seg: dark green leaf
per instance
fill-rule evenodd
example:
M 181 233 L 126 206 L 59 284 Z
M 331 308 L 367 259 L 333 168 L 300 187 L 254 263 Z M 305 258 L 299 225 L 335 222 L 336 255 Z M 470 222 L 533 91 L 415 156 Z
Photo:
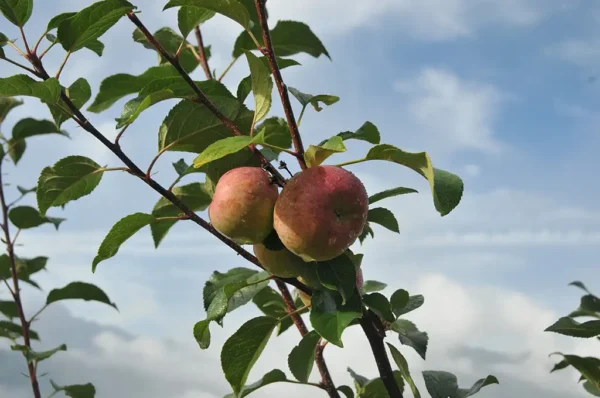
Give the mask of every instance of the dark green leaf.
M 238 282 L 245 281 L 249 278 L 259 273 L 257 270 L 239 267 L 228 270 L 225 274 L 215 270 L 213 273 L 205 284 L 203 291 L 203 297 L 204 309 L 208 310 L 212 302 L 221 288 L 228 284 L 232 284 Z
M 234 394 L 229 394 L 223 398 L 242 398 L 246 396 L 260 388 L 273 383 L 278 382 L 284 382 L 288 381 L 287 377 L 280 369 L 275 369 L 265 374 L 261 379 L 260 378 L 257 382 L 244 386 L 238 396 Z
M 363 285 L 363 289 L 365 293 L 375 292 L 383 290 L 387 287 L 387 284 L 378 281 L 372 280 L 366 280 Z
M 355 132 L 346 131 L 338 134 L 343 140 L 354 139 L 365 141 L 374 144 L 380 144 L 380 135 L 379 131 L 375 125 L 368 121 L 367 121 Z
M 354 398 L 354 393 L 352 389 L 348 386 L 347 385 L 337 386 L 337 390 L 341 392 L 345 395 L 346 398 Z
M 46 31 L 49 32 L 56 28 L 64 21 L 72 17 L 78 13 L 75 12 L 65 12 L 67 13 L 62 13 L 55 16 L 50 20 L 47 26 Z
M 253 366 L 259 358 L 267 343 L 278 321 L 268 316 L 262 316 L 252 319 L 247 322 L 224 343 L 221 353 L 221 363 L 223 371 L 235 394 L 239 394 L 242 389 Z
M 60 86 L 57 79 L 51 78 L 42 82 L 34 80 L 26 75 L 21 74 L 17 75 L 14 75 L 7 78 L 0 78 L 0 97 L 25 96 L 38 98 L 47 103 L 57 103 L 60 97 Z
M 0 300 L 0 311 L 3 315 L 9 319 L 17 318 L 18 316 L 18 312 L 17 307 L 15 302 L 11 300 Z
M 595 396 L 600 397 L 600 386 L 591 382 L 587 379 L 583 384 L 584 389 L 589 393 Z
M 389 398 L 389 394 L 383 382 L 380 378 L 376 378 L 369 381 L 360 391 L 357 395 L 357 398 Z M 403 391 L 404 383 L 401 372 L 397 371 L 394 371 L 393 374 L 396 381 L 401 391 Z
M 131 237 L 142 228 L 157 220 L 153 215 L 138 212 L 127 216 L 118 221 L 111 229 L 101 244 L 98 250 L 98 253 L 93 261 L 92 268 L 92 272 L 95 272 L 96 266 L 102 261 L 110 258 L 117 254 L 120 247 L 125 241 Z
M 329 289 L 336 290 L 341 294 L 344 304 L 355 293 L 356 285 L 356 268 L 350 257 L 345 253 L 329 261 L 319 262 L 317 267 L 318 277 L 321 284 Z
M 403 377 L 409 385 L 413 394 L 414 398 L 420 398 L 421 396 L 419 391 L 415 384 L 410 372 L 408 364 L 405 358 L 397 348 L 391 344 L 387 343 L 388 346 L 392 354 L 392 356 L 395 362 Z
M 252 300 L 255 305 L 266 315 L 278 319 L 284 317 L 287 313 L 285 304 L 281 295 L 269 286 L 267 286 L 255 295 Z M 291 317 L 288 317 L 278 324 L 278 330 L 277 335 L 281 334 L 294 324 Z M 306 310 L 299 313 L 307 312 L 309 310 Z
M 193 332 L 195 338 L 201 349 L 207 349 L 210 345 L 211 335 L 209 326 L 211 321 L 207 320 L 203 320 L 198 322 L 194 325 Z
M 3 47 L 7 44 L 9 40 L 4 34 L 0 32 L 0 58 L 2 58 L 6 57 Z M 2 108 L 4 104 L 0 103 L 0 122 L 1 122 L 3 118 L 1 117 L 3 109 Z
M 323 145 L 318 146 L 310 145 L 304 154 L 304 158 L 308 167 L 312 167 L 320 165 L 325 160 L 329 157 L 335 153 L 339 153 L 347 151 L 341 138 L 337 136 L 329 138 Z
M 176 172 L 179 176 L 183 176 L 186 175 L 186 171 L 191 167 L 187 164 L 183 158 L 182 158 L 172 164 Z
M 180 6 L 186 6 L 197 7 L 213 11 L 217 13 L 225 16 L 237 22 L 246 29 L 251 29 L 251 25 L 250 16 L 247 9 L 237 0 L 170 0 L 164 8 L 165 9 Z
M 111 302 L 109 298 L 103 290 L 92 284 L 84 282 L 72 282 L 62 288 L 51 290 L 47 296 L 46 305 L 48 305 L 54 302 L 62 300 L 70 300 L 72 299 L 88 301 L 95 301 L 107 304 L 118 310 L 118 309 L 115 303 Z
M 466 398 L 475 394 L 480 391 L 481 388 L 493 384 L 499 384 L 497 378 L 491 375 L 479 380 L 469 389 L 465 389 L 459 388 L 456 376 L 448 372 L 442 371 L 424 371 L 423 375 L 427 389 L 432 398 L 446 398 L 450 397 L 455 398 Z
M 0 331 L 4 330 L 18 335 L 21 336 L 23 335 L 22 327 L 21 324 L 13 323 L 8 321 L 0 320 Z M 29 330 L 29 335 L 32 340 L 39 340 L 39 336 L 38 333 L 32 330 Z M 5 336 L 1 334 L 0 334 L 0 336 Z
M 96 391 L 94 386 L 90 383 L 83 384 L 77 385 L 59 386 L 50 379 L 50 382 L 55 391 L 63 391 L 67 397 L 76 398 L 95 398 Z
M 369 381 L 369 379 L 363 376 L 356 373 L 350 368 L 348 366 L 347 370 L 352 378 L 353 378 L 357 392 L 361 390 Z
M 291 372 L 297 380 L 303 383 L 307 383 L 313 367 L 315 359 L 315 349 L 321 337 L 318 333 L 313 330 L 304 336 L 298 345 L 294 347 L 288 357 L 288 365 Z
M 36 192 L 38 207 L 41 215 L 45 216 L 47 210 L 51 207 L 55 207 L 63 205 L 71 201 L 76 200 L 91 193 L 100 182 L 103 173 L 103 169 L 91 159 L 81 156 L 69 156 L 60 160 L 51 167 L 47 167 L 43 169 L 38 180 L 38 186 Z
M 569 317 L 561 317 L 559 320 L 544 330 L 572 337 L 587 338 L 595 337 L 600 335 L 600 320 L 594 320 L 580 323 Z
M 316 95 L 308 94 L 303 93 L 296 89 L 290 86 L 288 88 L 290 93 L 299 101 L 302 106 L 302 113 L 305 109 L 310 103 L 318 113 L 323 109 L 319 105 L 320 101 L 324 104 L 329 106 L 334 104 L 338 102 L 340 98 L 336 96 L 323 94 Z
M 390 299 L 390 303 L 393 311 L 396 316 L 399 316 L 409 303 L 410 299 L 409 294 L 406 290 L 402 289 L 397 289 L 392 295 Z
M 394 299 L 394 295 L 392 295 L 391 301 L 393 310 L 396 316 L 398 317 L 405 314 L 417 309 L 422 306 L 424 302 L 424 298 L 422 295 L 418 295 L 410 296 L 407 303 L 404 307 L 400 307 L 401 303 L 400 299 L 401 297 L 400 295 L 396 303 Z M 403 294 L 402 292 L 398 294 Z
M 259 58 L 247 50 L 246 55 L 251 73 L 251 85 L 254 98 L 255 110 L 253 125 L 264 118 L 268 113 L 271 107 L 272 99 L 273 81 L 271 77 L 270 69 L 264 65 Z
M 368 222 L 367 222 L 364 227 L 363 230 L 359 236 L 359 240 L 361 244 L 363 243 L 367 236 L 368 235 L 370 235 L 372 239 L 373 237 L 374 239 L 374 233 Z
M 85 47 L 88 44 L 93 43 L 122 18 L 128 12 L 136 8 L 130 3 L 124 0 L 104 0 L 95 3 L 83 9 L 73 16 L 63 20 L 58 26 L 57 33 L 58 40 L 66 51 L 73 52 Z
M 369 205 L 379 201 L 387 198 L 405 194 L 412 193 L 418 193 L 418 191 L 411 188 L 402 187 L 399 187 L 387 190 L 386 190 L 373 195 L 369 197 Z
M 6 19 L 15 25 L 19 27 L 23 27 L 30 17 L 33 9 L 33 0 L 0 0 L 0 13 L 2 13 Z
M 291 147 L 292 143 L 291 137 L 287 123 L 285 119 L 277 117 L 272 117 L 267 119 L 255 129 L 264 133 L 264 142 L 268 144 L 287 149 Z M 280 152 L 275 148 L 268 148 L 278 153 Z
M 243 103 L 252 90 L 252 84 L 251 77 L 250 75 L 241 80 L 238 86 L 237 91 L 237 97 L 239 102 Z M 292 59 L 276 57 L 277 63 L 280 70 L 282 70 L 288 67 L 293 66 L 300 65 L 300 63 Z M 268 70 L 268 73 L 271 74 L 272 72 L 269 67 L 268 59 L 265 56 L 259 57 L 260 60 Z
M 98 55 L 98 56 L 102 56 L 104 49 L 104 44 L 100 41 L 96 39 L 87 43 L 84 47 L 92 51 Z
M 570 283 L 569 282 L 569 286 L 574 286 L 579 288 L 583 290 L 589 294 L 591 294 L 591 293 L 588 289 L 582 282 L 578 281 L 574 281 Z
M 72 85 L 65 89 L 66 95 L 77 108 L 80 110 L 91 97 L 91 88 L 87 80 L 79 77 Z M 55 122 L 55 125 L 59 128 L 64 122 L 70 118 L 70 114 L 62 109 L 69 109 L 61 99 L 59 105 L 48 104 L 51 113 Z
M 4 97 L 0 94 L 0 125 L 4 121 L 9 112 L 13 109 L 23 104 L 23 101 L 14 98 L 8 97 Z M 0 37 L 1 40 L 1 34 Z M 1 49 L 1 44 L 0 47 Z
M 19 351 L 23 352 L 23 353 L 26 358 L 28 363 L 39 362 L 49 358 L 55 354 L 60 351 L 67 351 L 67 345 L 63 344 L 51 350 L 37 352 L 32 350 L 28 347 L 23 345 L 19 345 L 11 346 L 12 351 Z
M 40 256 L 31 259 L 23 258 L 16 258 L 17 275 L 19 279 L 39 289 L 39 285 L 30 279 L 31 275 L 44 269 L 47 263 L 48 258 Z M 11 270 L 11 263 L 9 258 L 5 253 L 0 256 L 0 279 L 8 279 L 12 277 Z
M 8 152 L 15 164 L 20 160 L 26 147 L 25 139 L 34 136 L 52 134 L 57 134 L 69 137 L 67 133 L 57 128 L 55 124 L 47 120 L 39 120 L 31 118 L 25 118 L 15 124 L 12 131 L 12 136 L 8 144 Z
M 428 336 L 426 332 L 422 332 L 410 321 L 403 319 L 399 319 L 390 325 L 390 328 L 398 334 L 401 344 L 406 345 L 411 347 L 425 360 L 428 342 Z
M 595 385 L 596 387 L 600 387 L 600 359 L 593 357 L 582 357 L 574 355 L 566 355 L 557 352 L 550 355 L 560 355 L 564 358 L 564 362 L 572 366 L 580 372 L 582 376 L 582 380 L 584 378 Z
M 383 295 L 375 292 L 375 293 L 366 294 L 361 297 L 365 305 L 373 311 L 382 319 L 389 322 L 394 322 L 395 320 L 394 314 L 392 312 L 391 308 L 390 303 L 387 298 Z
M 20 186 L 17 186 L 17 189 L 23 196 L 29 193 L 37 192 L 36 191 L 37 187 L 29 188 L 24 188 Z
M 44 216 L 41 216 L 37 209 L 30 206 L 19 206 L 12 208 L 9 212 L 9 219 L 17 228 L 24 229 L 33 228 L 46 223 L 50 223 L 54 225 L 57 231 L 59 226 L 66 219 L 62 218 L 56 218 Z
M 310 320 L 313 327 L 321 336 L 333 344 L 343 348 L 341 337 L 345 328 L 349 325 L 351 321 L 361 316 L 361 308 L 360 297 L 354 294 L 345 305 L 342 305 L 342 299 L 340 295 L 332 291 L 315 289 L 311 298 L 312 305 L 310 315 Z
M 368 215 L 367 220 L 371 223 L 375 223 L 380 225 L 394 232 L 399 233 L 399 228 L 398 223 L 393 213 L 389 210 L 385 208 L 373 208 L 368 210 Z
M 199 25 L 207 21 L 212 18 L 216 13 L 213 11 L 197 7 L 189 6 L 187 7 L 181 7 L 178 12 L 178 26 L 181 33 L 185 39 L 193 29 L 194 30 L 195 26 Z

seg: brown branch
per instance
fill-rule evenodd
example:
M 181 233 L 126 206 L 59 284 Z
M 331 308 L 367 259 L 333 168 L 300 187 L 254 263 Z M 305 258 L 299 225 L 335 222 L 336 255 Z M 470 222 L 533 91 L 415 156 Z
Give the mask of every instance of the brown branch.
M 2 228 L 7 249 L 7 253 L 10 264 L 10 268 L 13 285 L 11 292 L 14 301 L 17 308 L 17 312 L 21 325 L 24 344 L 28 349 L 31 349 L 30 333 L 29 324 L 26 319 L 23 308 L 21 299 L 18 275 L 16 263 L 16 257 L 14 251 L 13 242 L 11 239 L 9 226 L 8 209 L 4 193 L 4 188 L 2 180 L 2 172 L 1 168 L 4 160 L 3 156 L 0 160 L 0 204 L 2 211 Z M 33 362 L 27 361 L 28 372 L 33 394 L 35 398 L 41 398 L 41 394 L 37 377 L 35 366 Z
M 244 135 L 232 120 L 228 119 L 208 98 L 191 78 L 188 73 L 184 70 L 178 60 L 162 47 L 162 46 L 143 24 L 135 14 L 130 12 L 127 16 L 140 30 L 144 35 L 148 41 L 179 73 L 186 82 L 192 89 L 196 95 L 200 103 L 212 112 L 234 135 L 239 136 Z M 279 172 L 262 154 L 254 145 L 248 146 L 255 154 L 265 168 L 273 175 L 280 186 L 285 185 L 286 180 Z
M 291 104 L 287 87 L 284 82 L 276 60 L 267 20 L 266 5 L 266 0 L 254 0 L 258 15 L 262 32 L 263 40 L 265 47 L 259 49 L 267 59 L 280 96 L 294 146 L 298 162 L 303 171 L 307 167 L 304 159 L 304 149 L 301 137 Z
M 194 29 L 196 39 L 198 44 L 199 50 L 197 54 L 198 56 L 197 58 L 200 65 L 203 69 L 206 76 L 209 80 L 213 79 L 208 63 L 201 33 L 199 24 Z
M 322 378 L 321 383 L 322 388 L 328 393 L 331 398 L 341 398 L 332 379 L 323 356 L 323 349 L 320 344 L 316 346 L 315 357 L 315 362 Z M 288 313 L 293 313 L 296 309 L 293 299 L 286 285 L 278 281 L 276 281 L 278 287 L 282 294 Z M 303 320 L 299 314 L 292 314 L 291 317 L 298 330 L 303 337 L 308 334 L 308 330 Z

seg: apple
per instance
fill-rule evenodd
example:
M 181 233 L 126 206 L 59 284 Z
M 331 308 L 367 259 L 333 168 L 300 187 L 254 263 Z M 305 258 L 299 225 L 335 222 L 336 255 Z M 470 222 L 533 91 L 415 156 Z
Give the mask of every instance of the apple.
M 253 245 L 253 252 L 263 267 L 270 273 L 276 276 L 284 278 L 294 278 L 303 275 L 305 267 L 307 269 L 307 263 L 299 257 L 295 255 L 284 247 L 279 250 L 269 250 L 264 244 L 261 243 Z
M 279 195 L 277 186 L 271 183 L 268 173 L 259 167 L 239 167 L 228 171 L 221 177 L 216 185 L 214 194 L 208 210 L 209 218 L 215 229 L 238 244 L 254 244 L 261 243 L 273 229 L 273 213 L 275 204 Z
M 325 165 L 309 168 L 297 174 L 287 182 L 276 202 L 274 212 L 274 227 L 285 247 L 305 261 L 324 261 L 332 259 L 341 254 L 355 242 L 365 225 L 368 211 L 368 197 L 364 185 L 354 174 L 338 166 Z

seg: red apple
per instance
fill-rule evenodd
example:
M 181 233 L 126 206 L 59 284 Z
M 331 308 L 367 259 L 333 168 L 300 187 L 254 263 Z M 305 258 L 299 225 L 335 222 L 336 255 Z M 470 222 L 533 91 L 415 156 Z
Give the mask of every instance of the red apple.
M 326 165 L 309 168 L 295 175 L 284 187 L 276 203 L 274 213 L 274 227 L 285 247 L 306 261 L 324 261 L 332 259 L 341 254 L 354 243 L 365 225 L 368 211 L 368 197 L 364 185 L 355 175 L 341 167 Z
M 254 244 L 262 242 L 273 229 L 273 213 L 278 194 L 278 188 L 271 183 L 267 172 L 257 167 L 239 167 L 229 171 L 220 178 L 216 186 L 212 201 L 208 210 L 209 217 L 213 226 L 221 233 L 239 244 Z
M 270 273 L 276 276 L 284 278 L 294 278 L 304 274 L 308 264 L 299 257 L 295 255 L 284 247 L 280 250 L 270 250 L 262 244 L 254 244 L 253 249 L 254 253 L 263 267 Z

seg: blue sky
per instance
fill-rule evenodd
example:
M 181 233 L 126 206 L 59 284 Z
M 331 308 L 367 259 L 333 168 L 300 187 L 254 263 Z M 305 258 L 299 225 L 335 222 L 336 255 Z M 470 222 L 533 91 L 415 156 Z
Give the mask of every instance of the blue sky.
M 304 65 L 283 70 L 286 83 L 306 93 L 340 95 L 340 102 L 318 113 L 308 109 L 301 127 L 305 144 L 314 143 L 342 131 L 354 130 L 368 120 L 379 126 L 383 141 L 408 150 L 430 152 L 434 165 L 457 173 L 466 181 L 463 203 L 444 219 L 435 212 L 425 179 L 398 166 L 379 162 L 349 166 L 364 182 L 370 194 L 397 186 L 415 187 L 421 193 L 384 201 L 400 221 L 401 236 L 377 227 L 375 239 L 355 248 L 365 254 L 364 277 L 388 282 L 387 295 L 401 287 L 426 296 L 426 305 L 410 317 L 432 337 L 426 363 L 404 348 L 414 370 L 443 369 L 457 372 L 466 385 L 490 372 L 499 376 L 502 384 L 481 393 L 480 397 L 580 397 L 574 372 L 548 375 L 553 361 L 546 356 L 557 349 L 587 355 L 600 353 L 597 344 L 549 335 L 542 330 L 578 304 L 579 292 L 566 284 L 579 278 L 598 290 L 600 230 L 596 150 L 599 144 L 598 83 L 588 80 L 600 72 L 599 8 L 590 2 L 551 0 L 388 0 L 375 3 L 308 0 L 298 6 L 283 0 L 269 0 L 272 27 L 278 18 L 306 21 L 323 41 L 333 58 L 294 57 Z M 117 220 L 136 211 L 150 211 L 157 198 L 144 184 L 123 173 L 107 173 L 95 193 L 49 214 L 68 218 L 57 234 L 50 226 L 20 235 L 22 256 L 49 255 L 49 271 L 38 279 L 47 290 L 77 279 L 99 284 L 119 306 L 120 312 L 91 303 L 69 303 L 46 313 L 38 328 L 46 344 L 67 342 L 70 351 L 47 363 L 53 378 L 62 383 L 96 382 L 99 397 L 220 397 L 230 392 L 218 366 L 219 349 L 226 337 L 257 312 L 250 307 L 231 314 L 207 351 L 199 351 L 190 332 L 194 322 L 203 318 L 200 289 L 212 271 L 249 265 L 194 225 L 178 225 L 156 251 L 146 229 L 125 244 L 117 256 L 100 264 L 94 275 L 90 264 L 104 235 Z M 63 72 L 64 85 L 85 76 L 96 96 L 101 79 L 116 72 L 138 74 L 157 61 L 155 55 L 130 39 L 133 26 L 125 18 L 100 39 L 107 45 L 103 58 L 84 50 L 76 53 Z M 51 137 L 31 141 L 20 165 L 6 177 L 11 182 L 33 187 L 42 168 L 69 154 L 84 155 L 109 166 L 120 166 L 117 160 L 71 121 L 63 124 L 73 140 Z M 138 164 L 147 165 L 155 153 L 159 124 L 176 101 L 167 101 L 144 113 L 121 140 L 124 148 Z M 347 349 L 327 348 L 326 354 L 336 383 L 349 383 L 346 365 L 372 378 L 377 374 L 363 335 L 351 328 L 344 336 Z M 232 44 L 240 28 L 220 16 L 205 24 L 205 41 L 213 45 L 212 67 L 222 71 L 229 61 Z M 283 355 L 299 342 L 296 331 L 274 339 L 250 376 L 252 381 L 275 366 L 288 370 Z M 36 38 L 52 15 L 86 6 L 92 1 L 52 1 L 52 6 L 38 0 L 26 32 Z M 160 13 L 164 2 L 139 1 L 140 17 L 152 32 L 165 25 L 176 29 L 175 10 Z M 12 376 L 0 376 L 0 395 L 27 397 L 15 355 L 0 350 L 1 358 L 15 358 Z M 50 118 L 44 106 L 31 99 L 13 112 L 2 127 L 5 135 L 21 117 Z M 99 115 L 87 113 L 98 128 L 112 139 L 115 122 L 127 97 Z M 167 154 L 156 164 L 157 180 L 168 185 L 175 176 L 169 163 L 191 154 Z M 233 91 L 249 70 L 240 60 L 223 82 Z M 314 391 L 274 385 L 253 395 L 266 397 L 284 390 L 295 398 Z M 360 157 L 368 146 L 349 142 L 349 151 L 334 162 Z M 32 314 L 44 296 L 27 289 L 25 304 Z M 49 70 L 55 71 L 63 55 L 59 49 L 47 57 Z M 17 37 L 5 20 L 0 21 L 0 32 Z M 1 77 L 18 72 L 11 65 L 2 64 Z M 281 107 L 277 102 L 271 112 L 281 116 Z M 203 79 L 200 67 L 192 77 Z

